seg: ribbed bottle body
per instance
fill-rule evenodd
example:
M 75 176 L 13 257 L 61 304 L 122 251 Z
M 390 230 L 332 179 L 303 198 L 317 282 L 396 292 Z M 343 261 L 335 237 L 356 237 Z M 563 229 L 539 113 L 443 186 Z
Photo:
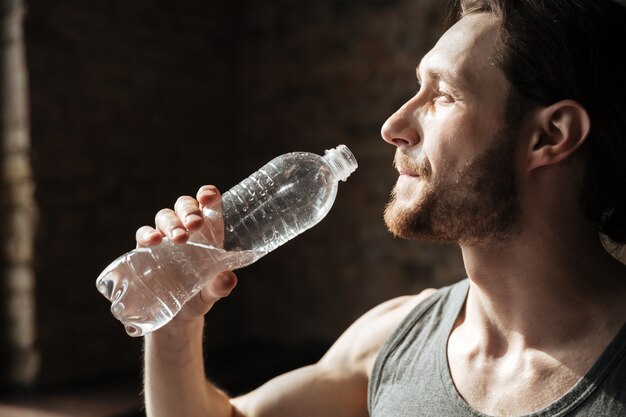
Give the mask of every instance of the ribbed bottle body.
M 223 195 L 222 202 L 222 211 L 224 222 L 224 249 L 230 251 L 252 250 L 267 253 L 320 222 L 329 211 L 336 197 L 338 181 L 323 159 L 318 155 L 308 153 L 294 152 L 270 162 Z
M 347 147 L 339 147 L 323 157 L 312 153 L 294 152 L 277 157 L 224 194 L 214 206 L 203 208 L 204 226 L 192 233 L 186 244 L 174 244 L 165 239 L 160 245 L 136 249 L 121 256 L 104 270 L 96 281 L 97 289 L 112 302 L 111 310 L 114 316 L 124 324 L 128 334 L 132 336 L 141 336 L 166 324 L 178 313 L 184 304 L 207 284 L 209 280 L 221 271 L 237 269 L 248 265 L 316 224 L 325 217 L 335 200 L 339 179 L 345 179 L 357 166 Z

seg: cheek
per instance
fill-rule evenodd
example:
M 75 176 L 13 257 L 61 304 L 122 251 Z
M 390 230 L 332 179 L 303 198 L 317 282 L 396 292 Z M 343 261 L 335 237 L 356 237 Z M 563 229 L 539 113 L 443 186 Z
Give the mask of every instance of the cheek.
M 446 175 L 449 175 L 450 171 L 454 168 L 459 158 L 460 151 L 459 146 L 462 141 L 457 139 L 453 130 L 441 132 L 435 137 L 435 140 L 425 141 L 419 161 L 423 165 L 427 163 L 431 171 L 428 180 L 431 181 Z
M 471 161 L 485 149 L 490 146 L 498 131 L 495 121 L 481 114 L 466 113 L 450 117 L 443 123 L 431 126 L 431 133 L 423 145 L 423 151 L 432 164 L 433 177 L 448 174 L 459 166 Z
M 472 160 L 490 145 L 500 128 L 501 118 L 498 111 L 485 103 L 474 103 L 470 104 L 461 104 L 447 108 L 439 108 L 438 112 L 425 113 L 421 121 L 423 129 L 423 141 L 420 153 L 420 163 L 427 159 L 430 163 L 432 170 L 431 178 L 442 178 L 447 177 L 459 167 Z

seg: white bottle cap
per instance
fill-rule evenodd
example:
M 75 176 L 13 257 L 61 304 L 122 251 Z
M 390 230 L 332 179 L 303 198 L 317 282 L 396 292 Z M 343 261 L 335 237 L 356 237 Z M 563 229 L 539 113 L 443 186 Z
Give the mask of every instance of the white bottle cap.
M 324 157 L 330 167 L 337 178 L 345 182 L 351 173 L 355 171 L 358 166 L 357 162 L 354 156 L 347 146 L 343 145 L 340 145 L 333 149 L 327 150 L 326 149 Z

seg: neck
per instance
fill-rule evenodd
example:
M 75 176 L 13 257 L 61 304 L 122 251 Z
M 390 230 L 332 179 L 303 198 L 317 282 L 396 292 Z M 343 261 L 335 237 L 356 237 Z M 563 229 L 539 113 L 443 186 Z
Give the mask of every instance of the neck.
M 607 253 L 593 228 L 583 230 L 563 229 L 556 233 L 551 228 L 530 229 L 506 243 L 461 246 L 467 273 L 471 280 L 467 303 L 462 319 L 467 324 L 477 329 L 489 347 L 489 341 L 505 341 L 508 345 L 512 338 L 521 338 L 523 345 L 530 346 L 557 343 L 591 334 L 589 330 L 615 332 L 623 323 L 626 312 L 626 275 L 624 266 Z

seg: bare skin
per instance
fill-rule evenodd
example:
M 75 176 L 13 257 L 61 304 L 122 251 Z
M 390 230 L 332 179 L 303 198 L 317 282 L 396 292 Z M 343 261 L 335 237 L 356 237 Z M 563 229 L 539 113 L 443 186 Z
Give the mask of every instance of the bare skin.
M 626 321 L 626 270 L 604 250 L 597 233 L 579 209 L 577 180 L 581 173 L 572 156 L 584 141 L 589 129 L 589 119 L 584 109 L 574 101 L 566 100 L 531 112 L 522 125 L 516 157 L 521 215 L 519 231 L 509 239 L 460 243 L 467 273 L 471 280 L 466 304 L 448 340 L 448 358 L 452 377 L 459 393 L 474 409 L 490 415 L 513 416 L 537 411 L 562 396 L 585 374 Z M 491 120 L 498 120 L 507 83 L 502 72 L 490 64 L 488 57 L 496 35 L 496 21 L 488 15 L 470 15 L 457 24 L 424 59 L 421 66 L 422 89 L 385 123 L 382 134 L 384 139 L 398 147 L 398 151 L 415 159 L 429 158 L 435 174 L 443 165 L 450 176 L 489 144 L 494 128 Z M 399 205 L 410 205 L 422 195 L 426 180 L 410 172 L 402 173 L 397 186 Z M 471 68 L 481 75 L 480 80 L 464 77 L 462 86 L 454 81 L 444 83 L 427 73 L 433 68 L 443 68 L 461 75 Z M 444 96 L 446 89 L 458 89 L 463 92 L 451 99 Z M 463 42 L 473 32 L 475 42 Z
M 426 290 L 418 295 L 393 299 L 373 309 L 358 320 L 341 336 L 319 362 L 277 377 L 252 392 L 237 398 L 231 398 L 207 381 L 204 374 L 202 347 L 204 316 L 219 299 L 228 296 L 237 282 L 235 274 L 229 271 L 219 275 L 199 294 L 182 308 L 180 313 L 164 328 L 145 336 L 145 398 L 147 415 L 152 416 L 316 416 L 367 417 L 367 385 L 378 349 L 404 316 L 422 300 L 435 290 Z M 206 186 L 199 189 L 196 199 L 186 196 L 179 198 L 173 210 L 161 210 L 156 217 L 157 229 L 147 226 L 138 229 L 136 237 L 139 246 L 148 246 L 160 243 L 164 235 L 179 243 L 187 241 L 190 232 L 202 226 L 201 207 L 213 204 L 220 194 L 214 186 Z
M 590 122 L 585 110 L 576 102 L 568 100 L 531 111 L 520 129 L 515 157 L 521 212 L 519 232 L 507 239 L 460 243 L 470 283 L 468 298 L 448 341 L 448 360 L 452 378 L 460 395 L 475 409 L 489 415 L 512 416 L 534 412 L 560 397 L 581 379 L 626 320 L 626 269 L 604 250 L 594 229 L 578 209 L 577 198 L 579 171 L 573 156 L 588 134 Z M 203 317 L 217 300 L 228 295 L 237 283 L 232 272 L 220 274 L 166 326 L 145 337 L 145 384 L 146 408 L 148 416 L 367 416 L 367 386 L 375 357 L 382 344 L 409 311 L 433 292 L 395 299 L 374 308 L 352 325 L 318 363 L 280 376 L 241 398 L 231 398 L 206 381 L 202 360 Z M 383 138 L 412 160 L 429 159 L 434 177 L 441 175 L 453 176 L 488 146 L 501 126 L 502 108 L 509 85 L 502 72 L 489 62 L 498 22 L 483 14 L 467 16 L 448 31 L 421 62 L 418 73 L 422 86 L 420 91 L 387 120 L 382 130 Z M 163 210 L 156 216 L 156 227 L 145 226 L 136 231 L 139 246 L 157 245 L 164 236 L 182 244 L 202 223 L 200 210 L 220 196 L 214 186 L 201 187 L 196 197 L 181 197 L 173 210 Z M 396 188 L 399 207 L 412 207 L 422 196 L 428 180 L 410 172 L 401 172 Z

